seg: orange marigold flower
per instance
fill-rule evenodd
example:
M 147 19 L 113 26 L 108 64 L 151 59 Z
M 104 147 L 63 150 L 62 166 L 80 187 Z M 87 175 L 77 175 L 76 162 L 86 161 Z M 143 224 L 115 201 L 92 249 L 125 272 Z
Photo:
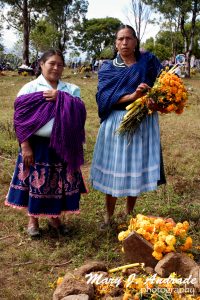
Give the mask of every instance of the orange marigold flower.
M 175 111 L 177 107 L 173 104 L 172 104 L 168 106 L 167 109 L 168 112 Z
M 159 252 L 163 252 L 165 250 L 166 246 L 164 242 L 162 241 L 157 241 L 154 245 L 154 251 Z
M 182 114 L 183 113 L 183 109 L 177 109 L 176 112 L 176 114 Z
M 165 251 L 163 252 L 167 253 L 172 252 L 176 252 L 175 248 L 173 247 L 175 246 L 169 245 L 171 246 L 166 246 Z
M 180 246 L 180 248 L 182 251 L 186 251 L 192 247 L 192 238 L 191 237 L 187 237 L 185 242 L 183 246 Z

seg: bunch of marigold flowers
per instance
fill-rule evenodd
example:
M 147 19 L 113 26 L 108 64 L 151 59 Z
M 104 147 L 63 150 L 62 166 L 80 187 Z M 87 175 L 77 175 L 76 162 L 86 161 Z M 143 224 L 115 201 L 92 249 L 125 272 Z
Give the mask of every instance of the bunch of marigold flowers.
M 165 254 L 171 252 L 181 252 L 189 250 L 192 246 L 192 238 L 188 234 L 189 224 L 186 220 L 182 223 L 175 223 L 170 219 L 165 219 L 157 217 L 150 217 L 140 214 L 139 213 L 136 217 L 131 219 L 127 230 L 119 232 L 118 239 L 122 242 L 131 232 L 135 231 L 148 241 L 153 245 L 153 251 L 152 255 L 158 260 L 162 259 Z
M 133 134 L 138 127 L 142 121 L 147 115 L 157 111 L 161 112 L 163 114 L 174 112 L 177 114 L 181 114 L 183 111 L 185 106 L 188 99 L 188 94 L 186 89 L 181 78 L 174 74 L 177 66 L 167 71 L 164 69 L 156 80 L 152 88 L 148 91 L 146 95 L 138 99 L 126 107 L 127 112 L 122 121 L 117 131 L 121 134 Z

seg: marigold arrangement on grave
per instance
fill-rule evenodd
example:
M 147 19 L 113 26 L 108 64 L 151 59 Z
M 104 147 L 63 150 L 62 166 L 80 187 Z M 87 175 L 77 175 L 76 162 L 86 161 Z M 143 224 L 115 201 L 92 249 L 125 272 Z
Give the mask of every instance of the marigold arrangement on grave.
M 146 115 L 158 111 L 164 114 L 174 112 L 177 114 L 181 114 L 183 111 L 185 106 L 188 99 L 188 94 L 186 89 L 181 78 L 174 74 L 176 70 L 177 66 L 172 67 L 169 71 L 163 70 L 160 75 L 156 80 L 152 88 L 148 91 L 146 95 L 138 99 L 126 107 L 127 113 L 124 117 L 117 131 L 121 134 L 133 134 L 140 124 Z
M 127 231 L 121 231 L 118 236 L 119 241 L 123 241 L 131 232 L 135 231 L 148 241 L 153 245 L 153 251 L 152 255 L 158 260 L 162 259 L 165 254 L 171 252 L 181 252 L 189 250 L 192 246 L 192 238 L 188 234 L 189 224 L 186 220 L 182 223 L 175 224 L 171 219 L 165 219 L 157 217 L 150 217 L 140 214 L 139 213 L 136 217 L 131 219 Z

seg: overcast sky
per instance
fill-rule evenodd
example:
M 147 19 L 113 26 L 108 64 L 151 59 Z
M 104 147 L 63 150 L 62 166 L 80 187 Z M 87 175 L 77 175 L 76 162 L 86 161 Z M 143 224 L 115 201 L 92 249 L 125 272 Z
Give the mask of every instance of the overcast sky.
M 126 20 L 124 12 L 125 12 L 126 8 L 127 7 L 130 0 L 91 0 L 87 1 L 89 2 L 87 17 L 88 19 L 93 18 L 103 18 L 108 16 L 109 17 L 114 17 L 119 19 L 123 22 L 127 21 Z

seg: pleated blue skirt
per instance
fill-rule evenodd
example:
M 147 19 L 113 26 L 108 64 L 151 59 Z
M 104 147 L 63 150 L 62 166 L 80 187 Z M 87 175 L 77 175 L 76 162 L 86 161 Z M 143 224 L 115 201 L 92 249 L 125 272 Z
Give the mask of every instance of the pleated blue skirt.
M 161 176 L 161 160 L 160 135 L 158 117 L 157 113 L 150 115 L 145 118 L 137 129 L 132 138 L 120 135 L 116 132 L 126 111 L 122 110 L 114 110 L 107 119 L 102 122 L 99 131 L 96 143 L 91 167 L 90 178 L 91 183 L 94 188 L 102 192 L 116 197 L 125 196 L 138 196 L 141 192 L 151 191 L 156 189 Z

